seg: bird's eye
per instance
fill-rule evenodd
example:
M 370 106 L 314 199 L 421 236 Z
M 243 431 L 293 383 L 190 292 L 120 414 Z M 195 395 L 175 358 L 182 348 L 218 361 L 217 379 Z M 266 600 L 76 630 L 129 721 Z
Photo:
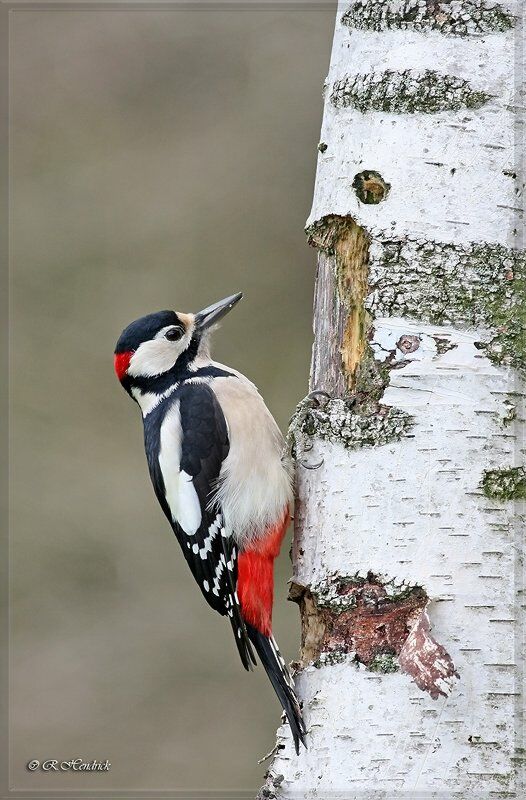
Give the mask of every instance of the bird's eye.
M 184 335 L 184 331 L 181 327 L 175 327 L 168 330 L 165 334 L 165 338 L 170 341 L 177 341 Z

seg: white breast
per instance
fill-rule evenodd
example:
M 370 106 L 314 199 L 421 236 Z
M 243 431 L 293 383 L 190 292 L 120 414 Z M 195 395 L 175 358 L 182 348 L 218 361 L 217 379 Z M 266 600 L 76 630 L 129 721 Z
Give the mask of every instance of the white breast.
M 210 384 L 217 397 L 228 424 L 230 448 L 221 470 L 218 488 L 214 499 L 220 502 L 224 515 L 226 532 L 244 544 L 260 536 L 271 525 L 279 520 L 292 500 L 292 469 L 290 461 L 284 457 L 284 442 L 282 434 L 255 386 L 239 373 L 235 373 L 239 378 L 214 378 Z
M 166 499 L 170 508 L 172 519 L 180 525 L 187 535 L 193 535 L 199 528 L 201 521 L 201 506 L 190 475 L 180 470 L 181 448 L 182 437 L 179 404 L 177 400 L 166 414 L 161 425 L 160 438 L 159 463 L 165 486 Z

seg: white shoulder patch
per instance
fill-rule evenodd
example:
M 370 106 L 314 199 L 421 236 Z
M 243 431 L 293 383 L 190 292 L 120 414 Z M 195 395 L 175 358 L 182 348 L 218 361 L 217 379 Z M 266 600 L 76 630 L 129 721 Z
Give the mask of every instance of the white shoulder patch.
M 173 521 L 178 523 L 185 533 L 189 536 L 195 534 L 201 523 L 201 506 L 190 475 L 180 469 L 181 447 L 182 433 L 180 419 L 179 403 L 177 401 L 166 415 L 161 425 L 160 438 L 159 463 L 165 486 L 166 499 L 170 509 Z

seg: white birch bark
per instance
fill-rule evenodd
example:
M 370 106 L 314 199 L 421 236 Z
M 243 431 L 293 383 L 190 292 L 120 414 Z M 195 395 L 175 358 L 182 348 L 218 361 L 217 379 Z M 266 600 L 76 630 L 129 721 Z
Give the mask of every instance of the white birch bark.
M 286 724 L 278 731 L 278 748 L 259 798 L 507 798 L 523 796 L 519 776 L 523 754 L 521 711 L 523 582 L 521 537 L 526 497 L 523 317 L 519 309 L 525 282 L 519 153 L 523 110 L 520 2 L 468 0 L 364 0 L 339 5 L 325 102 L 316 185 L 308 232 L 319 250 L 311 388 L 329 392 L 302 405 L 293 424 L 298 459 L 293 591 L 302 611 L 303 643 L 296 679 L 308 730 L 308 748 L 295 755 Z

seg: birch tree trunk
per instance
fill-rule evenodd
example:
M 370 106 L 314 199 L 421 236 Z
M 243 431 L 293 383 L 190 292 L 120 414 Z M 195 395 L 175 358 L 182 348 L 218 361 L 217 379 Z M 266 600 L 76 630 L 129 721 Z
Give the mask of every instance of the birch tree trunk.
M 314 201 L 307 232 L 318 252 L 311 390 L 322 390 L 299 405 L 291 426 L 298 462 L 292 598 L 301 605 L 302 647 L 296 680 L 306 719 L 309 749 L 295 755 L 287 725 L 278 731 L 278 748 L 260 798 L 506 798 L 522 796 L 518 775 L 523 754 L 521 710 L 523 584 L 521 534 L 526 499 L 524 389 L 520 374 L 525 366 L 524 313 L 519 310 L 525 284 L 520 165 L 523 111 L 520 2 L 486 0 L 365 0 L 339 5 L 328 79 Z

